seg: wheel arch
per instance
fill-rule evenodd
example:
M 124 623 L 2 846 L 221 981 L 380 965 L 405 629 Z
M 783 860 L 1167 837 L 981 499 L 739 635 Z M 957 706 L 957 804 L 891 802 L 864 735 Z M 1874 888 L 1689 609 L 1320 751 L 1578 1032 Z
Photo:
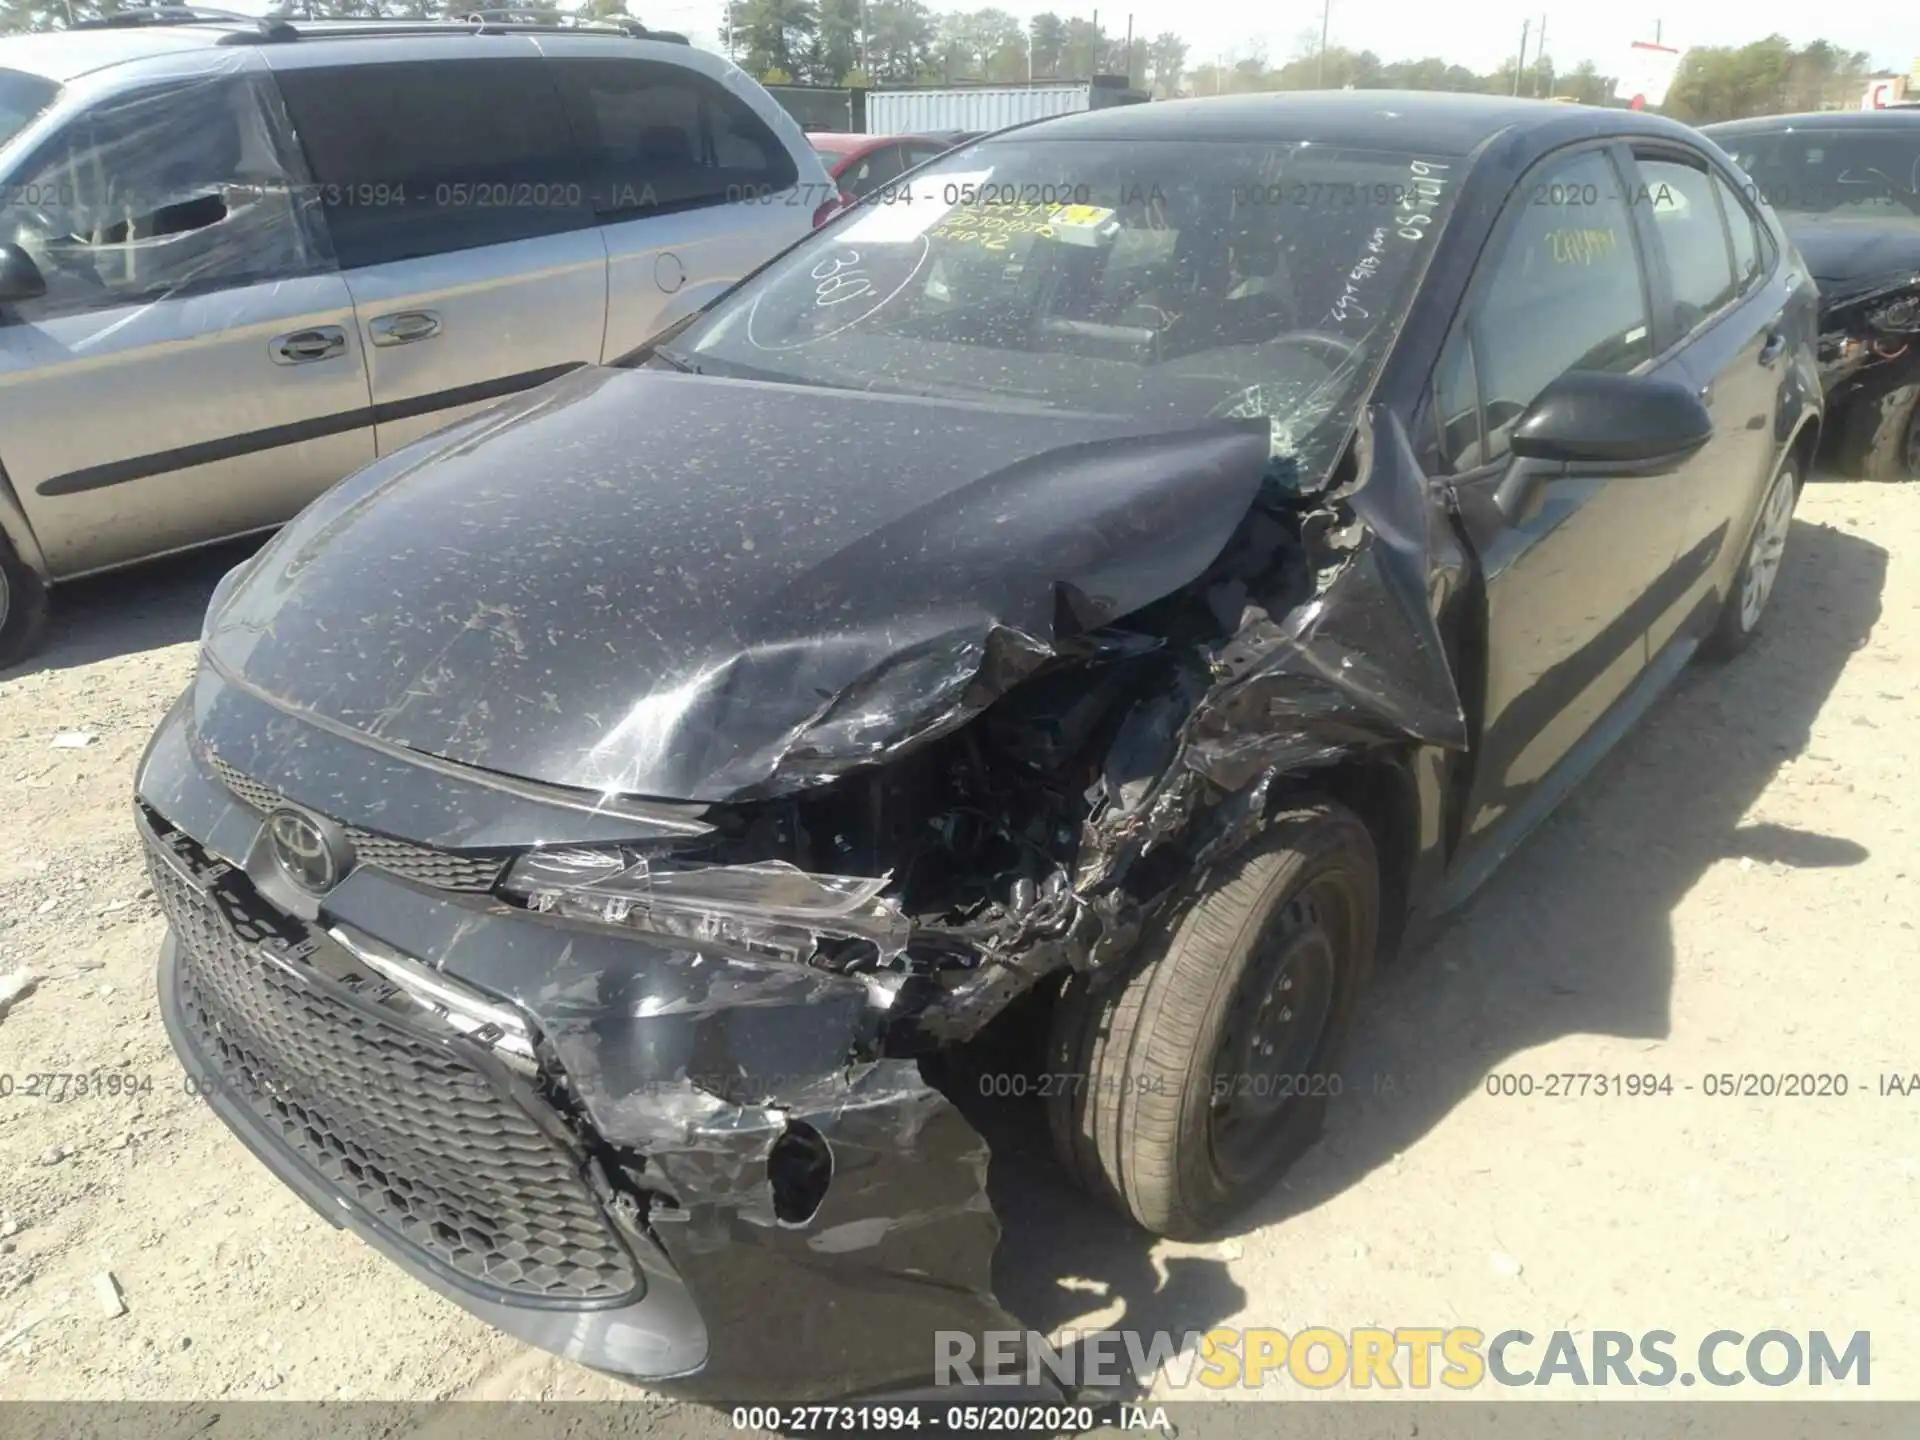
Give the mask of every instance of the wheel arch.
M 1823 417 L 1817 409 L 1805 414 L 1789 438 L 1783 453 L 1797 462 L 1798 468 L 1796 479 L 1797 488 L 1803 490 L 1814 469 L 1822 439 Z
M 1398 753 L 1356 757 L 1323 769 L 1300 773 L 1275 788 L 1273 808 L 1279 810 L 1310 796 L 1334 801 L 1356 814 L 1373 839 L 1379 871 L 1380 902 L 1378 959 L 1384 963 L 1396 959 L 1406 938 L 1425 848 L 1421 837 L 1429 827 L 1423 824 L 1422 788 L 1406 755 Z
M 17 557 L 45 583 L 52 579 L 44 554 L 5 468 L 0 464 L 0 536 L 6 540 Z

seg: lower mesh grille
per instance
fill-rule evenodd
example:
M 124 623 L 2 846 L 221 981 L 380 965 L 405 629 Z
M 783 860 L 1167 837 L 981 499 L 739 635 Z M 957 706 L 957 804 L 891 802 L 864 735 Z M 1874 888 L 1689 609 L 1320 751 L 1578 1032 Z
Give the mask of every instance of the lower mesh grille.
M 631 1295 L 639 1284 L 633 1263 L 564 1147 L 544 1133 L 529 1114 L 457 1055 L 330 992 L 325 982 L 299 980 L 251 947 L 266 943 L 298 944 L 310 938 L 301 924 L 264 906 L 239 876 L 230 873 L 202 895 L 163 858 L 148 855 L 155 891 L 176 935 L 178 995 L 193 1048 L 210 1081 L 253 1113 L 273 1138 L 422 1254 L 504 1300 L 603 1303 Z

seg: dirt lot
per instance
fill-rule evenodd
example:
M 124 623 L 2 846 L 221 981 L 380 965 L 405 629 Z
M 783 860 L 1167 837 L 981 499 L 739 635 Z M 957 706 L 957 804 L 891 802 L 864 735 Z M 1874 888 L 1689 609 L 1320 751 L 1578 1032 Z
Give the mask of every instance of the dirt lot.
M 1920 1157 L 1920 1100 L 1880 1094 L 1883 1074 L 1920 1072 L 1920 698 L 1920 487 L 1817 485 L 1805 497 L 1768 636 L 1732 669 L 1695 672 L 1432 947 L 1375 986 L 1329 1138 L 1234 1238 L 1209 1246 L 1156 1245 L 1086 1209 L 1057 1183 L 1027 1127 L 996 1153 L 995 1184 L 1010 1214 L 1002 1298 L 1039 1326 L 1476 1325 L 1486 1330 L 1672 1329 L 1687 1345 L 1715 1328 L 1872 1331 L 1874 1398 L 1920 1398 L 1920 1234 L 1911 1223 Z M 0 1392 L 19 1398 L 586 1398 L 623 1394 L 615 1384 L 502 1339 L 313 1216 L 183 1091 L 156 1013 L 151 968 L 162 932 L 127 819 L 131 770 L 151 727 L 188 677 L 200 610 L 231 551 L 69 593 L 49 653 L 0 685 L 0 970 L 43 977 L 0 1023 L 0 1069 L 14 1078 L 0 1117 Z M 1487 1073 L 1651 1072 L 1673 1076 L 1673 1093 L 1641 1098 L 1500 1098 L 1486 1093 Z M 1837 1071 L 1852 1083 L 1845 1098 L 1710 1098 L 1708 1075 Z M 32 1072 L 106 1072 L 135 1080 L 138 1093 L 49 1100 L 20 1093 Z M 649 1407 L 646 1428 L 674 1436 L 724 1428 L 707 1412 Z M 96 1291 L 103 1271 L 116 1278 L 126 1313 L 107 1316 Z

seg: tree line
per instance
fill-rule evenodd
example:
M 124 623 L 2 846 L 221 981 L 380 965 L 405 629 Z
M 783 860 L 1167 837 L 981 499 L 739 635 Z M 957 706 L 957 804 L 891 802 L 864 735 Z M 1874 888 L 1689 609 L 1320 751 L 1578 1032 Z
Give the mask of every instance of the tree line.
M 1562 71 L 1549 56 L 1510 57 L 1489 73 L 1436 57 L 1388 61 L 1370 49 L 1319 46 L 1317 32 L 1298 34 L 1287 57 L 1275 65 L 1258 46 L 1233 58 L 1203 57 L 1190 66 L 1191 46 L 1175 32 L 1126 38 L 1086 18 L 1043 13 L 1028 26 L 1000 8 L 935 13 L 921 0 L 865 0 L 863 46 L 861 0 L 729 0 L 724 44 L 743 66 L 766 81 L 824 85 L 995 82 L 1117 74 L 1160 98 L 1316 88 L 1383 88 L 1509 94 L 1603 104 L 1611 102 L 1615 79 L 1589 59 Z M 1792 111 L 1853 107 L 1872 74 L 1870 55 L 1817 40 L 1798 47 L 1777 33 L 1743 46 L 1697 47 L 1686 52 L 1663 110 L 1694 124 Z
M 1190 45 L 1174 32 L 1127 37 L 1083 17 L 1043 13 L 1027 25 L 1000 8 L 936 12 L 919 0 L 726 0 L 721 45 L 746 69 L 768 83 L 854 85 L 1084 79 L 1094 74 L 1122 75 L 1159 98 L 1318 88 L 1385 88 L 1562 97 L 1590 104 L 1610 103 L 1614 80 L 1590 60 L 1560 71 L 1550 56 L 1512 57 L 1486 74 L 1437 56 L 1388 62 L 1371 49 L 1319 48 L 1317 32 L 1302 31 L 1280 63 L 1271 63 L 1262 47 L 1190 64 Z M 1817 40 L 1798 47 L 1777 33 L 1745 45 L 1688 49 L 1662 109 L 1693 125 L 1773 113 L 1854 107 L 1873 74 L 1869 55 Z M 298 18 L 429 18 L 495 7 L 502 0 L 303 0 L 271 12 Z M 48 30 L 131 7 L 122 0 L 0 0 L 0 31 Z M 553 22 L 565 15 L 603 19 L 630 16 L 628 0 L 516 6 L 529 17 Z M 644 20 L 644 0 L 635 0 L 632 14 Z

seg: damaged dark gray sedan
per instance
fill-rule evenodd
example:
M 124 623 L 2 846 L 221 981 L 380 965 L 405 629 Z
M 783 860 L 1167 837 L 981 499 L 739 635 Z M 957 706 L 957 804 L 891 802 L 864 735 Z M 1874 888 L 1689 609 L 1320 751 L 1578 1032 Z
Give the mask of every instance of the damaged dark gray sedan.
M 140 765 L 136 811 L 170 927 L 158 983 L 172 1041 L 222 1119 L 290 1186 L 431 1286 L 511 1333 L 598 1368 L 732 1400 L 905 1392 L 930 1377 L 936 1332 L 1015 1328 L 994 1299 L 987 1145 L 937 1082 L 952 1058 L 1032 1009 L 1051 1017 L 1035 1056 L 1064 1166 L 1150 1231 L 1198 1236 L 1265 1192 L 1318 1131 L 1367 973 L 1475 887 L 1698 651 L 1741 649 L 1765 612 L 1819 423 L 1812 294 L 1787 240 L 1693 132 L 1645 114 L 1462 96 L 1350 92 L 1130 106 L 1026 126 L 941 158 L 847 213 L 623 365 L 583 370 L 382 459 L 319 499 L 214 595 L 197 672 Z

